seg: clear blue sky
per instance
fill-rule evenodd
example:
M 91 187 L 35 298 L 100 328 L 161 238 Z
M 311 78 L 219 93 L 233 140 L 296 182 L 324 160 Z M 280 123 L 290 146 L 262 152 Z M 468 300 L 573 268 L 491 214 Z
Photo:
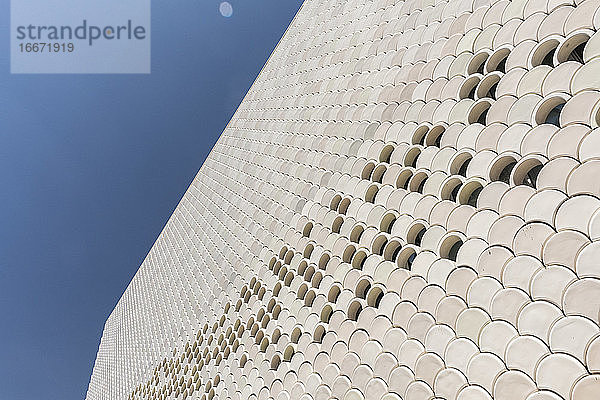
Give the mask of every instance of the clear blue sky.
M 0 134 L 0 400 L 76 400 L 84 397 L 100 339 L 103 324 L 257 74 L 298 9 L 301 0 L 230 0 L 234 10 L 232 18 L 221 17 L 218 0 L 152 1 L 152 75 L 9 75 L 9 0 L 0 1 Z

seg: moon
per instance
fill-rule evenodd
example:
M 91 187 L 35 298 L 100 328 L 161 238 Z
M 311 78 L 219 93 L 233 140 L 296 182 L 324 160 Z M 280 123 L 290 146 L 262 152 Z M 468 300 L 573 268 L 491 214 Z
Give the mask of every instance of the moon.
M 220 3 L 219 10 L 222 16 L 228 18 L 232 16 L 233 12 L 233 8 L 231 4 L 229 2 L 225 1 Z

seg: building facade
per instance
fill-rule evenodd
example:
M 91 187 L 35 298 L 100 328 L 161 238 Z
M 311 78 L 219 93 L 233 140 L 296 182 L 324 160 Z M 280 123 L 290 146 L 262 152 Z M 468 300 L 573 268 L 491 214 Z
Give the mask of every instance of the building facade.
M 600 0 L 306 0 L 106 322 L 86 399 L 189 399 L 490 400 L 600 400 L 600 32 Z

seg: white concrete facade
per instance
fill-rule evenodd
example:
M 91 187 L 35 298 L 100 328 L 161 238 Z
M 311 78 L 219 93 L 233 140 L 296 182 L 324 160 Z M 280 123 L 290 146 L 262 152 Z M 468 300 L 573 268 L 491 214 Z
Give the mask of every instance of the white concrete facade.
M 307 0 L 214 148 L 105 325 L 86 399 L 189 399 L 490 400 L 600 400 L 600 44 L 600 0 L 348 0 Z

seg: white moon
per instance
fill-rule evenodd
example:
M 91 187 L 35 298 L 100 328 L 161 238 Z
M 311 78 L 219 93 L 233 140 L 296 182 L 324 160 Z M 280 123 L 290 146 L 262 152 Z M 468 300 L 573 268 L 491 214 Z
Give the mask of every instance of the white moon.
M 233 8 L 231 4 L 229 2 L 225 1 L 220 3 L 219 10 L 222 16 L 227 18 L 232 16 L 233 12 Z

